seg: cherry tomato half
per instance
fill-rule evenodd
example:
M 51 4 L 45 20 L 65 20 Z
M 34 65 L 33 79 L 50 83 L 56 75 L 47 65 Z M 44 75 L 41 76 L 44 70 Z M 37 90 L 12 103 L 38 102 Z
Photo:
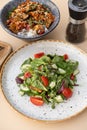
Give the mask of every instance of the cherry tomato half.
M 43 56 L 44 56 L 44 52 L 42 52 L 34 54 L 35 59 L 36 58 L 39 58 Z
M 63 89 L 62 93 L 67 99 L 71 97 L 73 93 L 70 88 L 64 88 L 64 91 Z
M 25 72 L 24 77 L 25 78 L 30 78 L 32 76 L 30 72 Z
M 65 61 L 66 60 L 69 58 L 67 54 L 64 54 L 63 56 Z
M 41 79 L 44 85 L 44 86 L 48 86 L 49 85 L 49 81 L 47 77 L 43 76 L 41 76 Z
M 44 103 L 43 99 L 34 97 L 30 97 L 30 101 L 35 105 L 38 106 L 42 106 Z

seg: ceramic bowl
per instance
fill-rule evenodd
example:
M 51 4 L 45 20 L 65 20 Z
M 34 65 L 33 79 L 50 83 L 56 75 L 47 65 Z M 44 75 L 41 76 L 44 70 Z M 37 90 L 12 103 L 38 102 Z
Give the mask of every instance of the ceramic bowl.
M 2 8 L 0 15 L 0 20 L 1 24 L 5 31 L 7 31 L 9 34 L 14 36 L 18 38 L 30 41 L 32 41 L 40 39 L 48 34 L 53 30 L 55 29 L 58 24 L 60 20 L 60 13 L 58 8 L 52 1 L 48 0 L 31 0 L 34 1 L 41 3 L 45 5 L 50 9 L 52 13 L 55 17 L 55 19 L 51 26 L 49 28 L 44 34 L 32 37 L 27 37 L 18 35 L 14 33 L 9 30 L 6 24 L 6 20 L 8 19 L 8 14 L 11 10 L 12 12 L 12 9 L 16 7 L 21 3 L 25 1 L 26 0 L 13 0 L 9 2 Z
M 87 54 L 85 53 L 81 50 L 75 47 L 70 44 L 66 44 L 62 42 L 54 41 L 41 41 L 41 40 L 36 42 L 36 41 L 31 44 L 24 45 L 23 47 L 19 49 L 15 52 L 9 57 L 8 58 L 4 64 L 1 73 L 1 78 L 2 90 L 5 96 L 5 97 L 12 107 L 16 110 L 29 118 L 45 121 L 62 121 L 68 118 L 70 118 L 76 115 L 82 111 L 87 107 Z M 34 54 L 39 52 L 43 52 L 46 54 L 52 54 L 63 55 L 67 53 L 69 57 L 69 59 L 74 60 L 79 62 L 79 66 L 78 68 L 80 72 L 77 76 L 77 84 L 80 86 L 75 86 L 73 90 L 73 94 L 72 97 L 59 104 L 56 104 L 56 108 L 54 109 L 51 108 L 50 103 L 49 105 L 44 103 L 44 105 L 42 106 L 36 106 L 31 103 L 29 99 L 29 96 L 26 95 L 22 96 L 19 95 L 19 88 L 16 83 L 15 78 L 21 72 L 20 67 L 23 62 L 30 57 L 33 58 Z

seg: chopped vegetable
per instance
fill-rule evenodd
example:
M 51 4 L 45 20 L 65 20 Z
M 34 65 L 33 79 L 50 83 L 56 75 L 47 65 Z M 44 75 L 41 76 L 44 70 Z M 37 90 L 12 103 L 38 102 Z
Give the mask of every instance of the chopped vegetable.
M 64 56 L 64 60 L 67 60 L 69 58 L 67 54 L 64 54 L 63 58 Z
M 70 88 L 64 88 L 64 91 L 63 89 L 62 93 L 67 99 L 71 97 L 73 93 Z
M 25 72 L 24 77 L 26 78 L 30 78 L 32 76 L 30 72 Z
M 30 97 L 30 101 L 35 105 L 38 106 L 42 106 L 44 103 L 43 99 L 34 97 Z
M 39 58 L 43 56 L 44 54 L 44 52 L 41 52 L 34 55 L 35 58 Z
M 44 76 L 41 76 L 41 79 L 44 85 L 44 86 L 48 86 L 49 84 L 48 78 Z
M 64 101 L 62 96 L 60 95 L 59 95 L 54 98 L 57 103 L 60 103 Z
M 47 56 L 44 52 L 39 52 L 41 53 L 34 54 L 34 58 L 30 58 L 24 61 L 22 65 L 21 64 L 21 69 L 22 73 L 17 76 L 16 81 L 20 89 L 19 93 L 21 96 L 26 94 L 26 95 L 30 96 L 30 100 L 34 105 L 41 106 L 46 103 L 47 104 L 49 104 L 50 103 L 52 108 L 54 109 L 57 104 L 61 103 L 71 97 L 72 97 L 73 93 L 73 89 L 77 84 L 77 77 L 76 77 L 79 72 L 78 67 L 78 61 L 73 61 L 68 58 L 70 57 L 66 55 L 66 54 L 62 56 L 58 55 L 52 55 L 48 54 Z
M 19 77 L 16 77 L 16 80 L 17 84 L 22 84 L 24 80 Z

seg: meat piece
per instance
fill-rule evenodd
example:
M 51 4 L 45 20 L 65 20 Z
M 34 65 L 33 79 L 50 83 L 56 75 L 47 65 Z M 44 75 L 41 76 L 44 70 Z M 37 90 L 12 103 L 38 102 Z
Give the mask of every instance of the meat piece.
M 47 13 L 46 18 L 45 16 L 46 26 L 48 29 L 52 23 L 53 23 L 55 18 L 51 13 Z
M 37 33 L 38 34 L 43 34 L 45 31 L 45 27 L 44 29 L 43 25 L 36 25 L 35 24 L 34 29 Z

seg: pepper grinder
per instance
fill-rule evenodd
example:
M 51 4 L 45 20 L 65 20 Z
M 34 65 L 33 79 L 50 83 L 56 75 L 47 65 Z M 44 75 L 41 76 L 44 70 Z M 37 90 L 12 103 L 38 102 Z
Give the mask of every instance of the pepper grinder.
M 67 27 L 66 32 L 66 39 L 70 42 L 75 43 L 79 43 L 84 41 L 85 39 L 86 31 L 85 22 L 87 19 L 87 0 L 70 0 L 68 1 L 69 13 L 70 17 L 70 21 Z

